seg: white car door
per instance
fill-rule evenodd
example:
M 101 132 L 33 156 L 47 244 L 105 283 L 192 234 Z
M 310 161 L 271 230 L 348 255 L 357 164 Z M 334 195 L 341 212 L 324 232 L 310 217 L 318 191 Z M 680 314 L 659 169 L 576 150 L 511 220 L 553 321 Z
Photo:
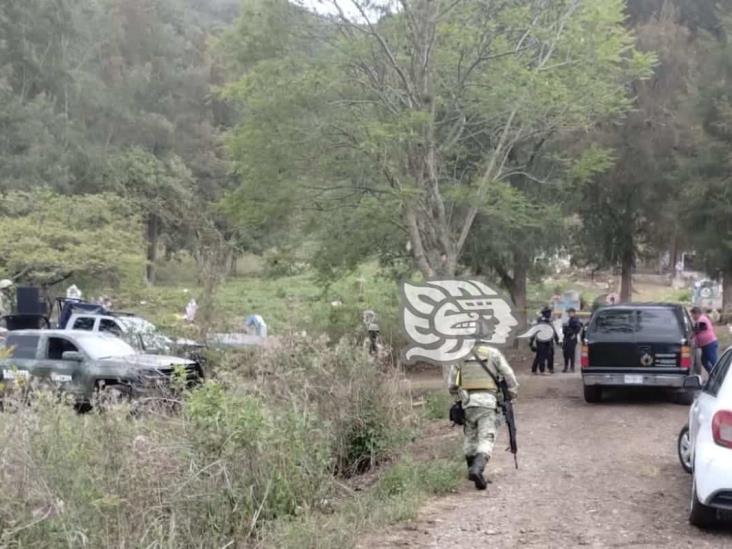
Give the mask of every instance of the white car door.
M 692 464 L 697 439 L 700 429 L 710 428 L 712 418 L 717 409 L 717 397 L 732 359 L 732 350 L 729 350 L 719 359 L 710 376 L 699 395 L 695 400 L 690 409 L 689 418 L 689 433 L 691 446 L 692 460 Z

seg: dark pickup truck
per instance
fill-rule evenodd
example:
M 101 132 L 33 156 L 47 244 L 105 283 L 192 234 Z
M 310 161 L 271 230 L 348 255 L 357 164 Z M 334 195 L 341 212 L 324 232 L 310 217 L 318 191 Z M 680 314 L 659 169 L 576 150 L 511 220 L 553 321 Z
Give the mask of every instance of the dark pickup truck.
M 685 378 L 698 372 L 699 368 L 693 343 L 693 323 L 688 313 L 682 305 L 672 304 L 626 304 L 600 308 L 593 315 L 586 330 L 581 358 L 581 367 L 585 400 L 592 403 L 601 401 L 603 387 L 655 387 L 670 390 L 674 401 L 689 405 L 694 395 L 683 388 Z

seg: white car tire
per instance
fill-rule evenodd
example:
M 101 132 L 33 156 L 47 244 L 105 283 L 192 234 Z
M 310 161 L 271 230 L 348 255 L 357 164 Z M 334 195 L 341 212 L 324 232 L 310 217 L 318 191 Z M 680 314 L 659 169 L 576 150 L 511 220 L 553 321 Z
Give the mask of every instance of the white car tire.
M 680 463 L 685 471 L 690 474 L 692 473 L 691 452 L 691 446 L 689 434 L 689 429 L 688 425 L 685 425 L 679 434 L 677 441 L 677 451 Z
M 705 529 L 713 527 L 717 524 L 717 513 L 715 509 L 705 505 L 700 502 L 697 497 L 694 479 L 692 475 L 692 485 L 691 502 L 689 516 L 689 520 L 690 524 L 699 528 Z

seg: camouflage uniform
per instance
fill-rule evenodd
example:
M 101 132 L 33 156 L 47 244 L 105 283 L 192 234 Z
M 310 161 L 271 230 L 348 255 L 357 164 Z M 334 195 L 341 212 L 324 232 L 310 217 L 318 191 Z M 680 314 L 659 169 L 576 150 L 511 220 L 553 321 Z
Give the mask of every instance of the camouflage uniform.
M 483 474 L 484 468 L 491 456 L 496 435 L 498 400 L 498 389 L 494 381 L 477 360 L 471 358 L 459 365 L 452 365 L 449 376 L 449 392 L 461 399 L 465 414 L 464 437 L 464 452 L 469 470 L 469 478 L 475 482 L 477 488 L 484 489 L 486 484 Z M 515 398 L 517 394 L 518 383 L 514 373 L 503 354 L 497 349 L 480 344 L 475 350 L 476 355 L 481 358 L 490 371 L 499 379 L 506 379 L 510 394 Z

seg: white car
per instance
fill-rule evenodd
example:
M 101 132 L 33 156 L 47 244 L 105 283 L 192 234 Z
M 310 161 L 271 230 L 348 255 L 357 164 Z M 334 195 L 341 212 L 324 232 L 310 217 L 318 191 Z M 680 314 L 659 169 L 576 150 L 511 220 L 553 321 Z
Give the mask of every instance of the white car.
M 719 511 L 732 511 L 732 348 L 728 348 L 721 357 L 704 385 L 699 375 L 686 378 L 685 387 L 689 389 L 701 389 L 689 410 L 689 423 L 680 433 L 678 441 L 678 451 L 681 462 L 685 469 L 692 474 L 691 504 L 689 518 L 691 524 L 702 528 L 712 526 L 716 523 L 719 517 Z

